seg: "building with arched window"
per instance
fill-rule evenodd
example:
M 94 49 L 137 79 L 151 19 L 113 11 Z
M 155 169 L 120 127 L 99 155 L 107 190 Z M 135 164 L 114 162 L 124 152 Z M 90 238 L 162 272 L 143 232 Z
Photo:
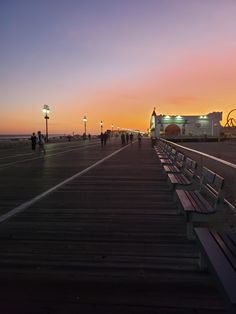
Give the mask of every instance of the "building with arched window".
M 220 122 L 222 119 L 222 112 L 213 112 L 206 115 L 187 116 L 183 115 L 172 116 L 168 115 L 157 115 L 154 108 L 153 112 L 151 116 L 150 124 L 150 128 L 151 136 L 155 137 L 168 136 L 166 137 L 190 136 L 207 136 L 218 137 L 222 129 Z

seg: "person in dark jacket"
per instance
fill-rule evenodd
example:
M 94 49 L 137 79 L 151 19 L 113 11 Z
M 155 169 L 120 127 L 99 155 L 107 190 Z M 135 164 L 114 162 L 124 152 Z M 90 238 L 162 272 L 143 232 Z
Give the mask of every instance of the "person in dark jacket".
M 30 139 L 31 139 L 31 146 L 33 151 L 35 151 L 36 148 L 37 138 L 35 134 L 36 133 L 32 133 L 32 135 Z
M 126 144 L 130 143 L 129 142 L 129 135 L 130 134 L 126 133 Z
M 133 135 L 134 134 L 130 133 L 130 139 L 131 145 L 133 142 Z
M 125 134 L 123 132 L 121 135 L 121 141 L 122 145 L 125 145 Z
M 102 148 L 104 145 L 104 134 L 102 131 L 100 135 L 101 144 Z

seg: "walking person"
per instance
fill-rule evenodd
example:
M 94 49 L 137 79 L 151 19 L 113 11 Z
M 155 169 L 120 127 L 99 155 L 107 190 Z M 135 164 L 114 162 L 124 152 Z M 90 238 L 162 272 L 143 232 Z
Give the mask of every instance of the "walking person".
M 129 135 L 130 134 L 126 133 L 126 144 L 130 143 L 129 142 Z
M 45 145 L 45 140 L 43 135 L 40 130 L 39 132 L 38 130 L 38 138 L 39 152 L 44 152 L 42 153 L 46 154 Z
M 125 145 L 125 136 L 123 132 L 121 135 L 121 141 L 122 145 Z
M 141 142 L 142 138 L 140 131 L 138 134 L 138 140 L 139 146 L 141 146 Z
M 104 135 L 102 131 L 100 135 L 101 144 L 102 148 L 104 145 Z
M 153 137 L 152 135 L 151 140 L 151 145 L 153 149 L 156 144 L 156 139 L 157 141 L 156 137 Z
M 30 139 L 31 139 L 31 146 L 33 151 L 35 151 L 36 148 L 37 138 L 35 134 L 36 133 L 32 133 L 32 135 Z
M 133 135 L 134 134 L 130 133 L 130 139 L 131 145 L 133 142 Z
M 108 137 L 108 133 L 106 131 L 104 134 L 104 146 L 106 146 L 106 144 Z

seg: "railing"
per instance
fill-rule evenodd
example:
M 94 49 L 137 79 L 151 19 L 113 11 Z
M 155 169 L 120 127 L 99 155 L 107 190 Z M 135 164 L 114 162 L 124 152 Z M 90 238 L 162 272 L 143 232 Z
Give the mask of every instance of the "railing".
M 201 171 L 204 166 L 223 177 L 225 179 L 223 192 L 224 191 L 225 202 L 235 211 L 236 205 L 236 165 L 234 164 L 218 158 L 205 153 L 200 152 L 196 150 L 189 148 L 183 146 L 170 141 L 166 140 L 162 138 L 161 141 L 166 142 L 184 154 L 184 155 L 193 159 L 197 162 L 197 175 L 200 175 Z

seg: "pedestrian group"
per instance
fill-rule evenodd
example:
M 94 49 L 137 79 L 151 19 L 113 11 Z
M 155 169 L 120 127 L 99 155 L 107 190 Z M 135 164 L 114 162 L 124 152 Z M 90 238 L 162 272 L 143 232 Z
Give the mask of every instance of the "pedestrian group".
M 31 138 L 30 137 L 31 141 L 31 146 L 33 151 L 37 150 L 36 149 L 37 144 L 38 145 L 38 149 L 40 153 L 46 154 L 45 145 L 45 138 L 43 134 L 42 135 L 41 131 L 38 131 L 36 136 L 35 132 L 33 132 Z

